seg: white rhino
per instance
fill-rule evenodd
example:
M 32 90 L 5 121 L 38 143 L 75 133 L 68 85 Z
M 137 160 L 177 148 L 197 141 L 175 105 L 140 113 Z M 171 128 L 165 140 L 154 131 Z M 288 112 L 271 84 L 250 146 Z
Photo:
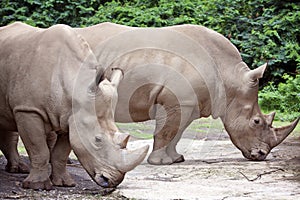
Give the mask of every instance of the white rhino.
M 84 168 L 96 183 L 104 187 L 114 187 L 122 181 L 126 172 L 131 170 L 143 160 L 148 150 L 148 146 L 132 151 L 124 149 L 129 138 L 119 133 L 114 121 L 114 111 L 117 100 L 117 87 L 123 75 L 120 70 L 115 70 L 109 80 L 103 78 L 95 57 L 86 41 L 67 25 L 56 25 L 47 29 L 39 29 L 18 22 L 0 28 L 0 123 L 0 148 L 8 161 L 6 170 L 12 172 L 26 172 L 26 166 L 20 161 L 16 146 L 18 138 L 18 132 L 24 144 L 30 159 L 30 173 L 23 183 L 23 188 L 42 189 L 51 189 L 52 185 L 63 186 L 74 186 L 75 183 L 66 169 L 67 158 L 72 148 Z M 57 142 L 50 153 L 47 144 L 47 138 L 52 136 L 53 131 L 57 133 Z M 52 168 L 50 179 L 48 172 L 49 161 Z
M 184 161 L 184 157 L 176 152 L 176 145 L 185 129 L 194 119 L 210 116 L 221 119 L 234 145 L 241 150 L 245 157 L 252 160 L 264 160 L 271 149 L 282 142 L 292 131 L 297 124 L 299 119 L 287 126 L 278 128 L 273 127 L 272 123 L 275 113 L 263 116 L 258 105 L 258 79 L 262 77 L 266 68 L 266 64 L 251 71 L 243 61 L 239 52 L 225 37 L 218 33 L 202 26 L 194 25 L 183 25 L 160 28 L 137 28 L 124 26 L 111 23 L 102 23 L 91 27 L 76 29 L 89 43 L 97 58 L 100 65 L 106 69 L 106 75 L 110 76 L 111 68 L 117 67 L 123 70 L 124 78 L 118 88 L 119 97 L 114 118 L 118 122 L 137 122 L 155 119 L 156 125 L 153 151 L 148 158 L 148 162 L 154 164 L 168 164 Z

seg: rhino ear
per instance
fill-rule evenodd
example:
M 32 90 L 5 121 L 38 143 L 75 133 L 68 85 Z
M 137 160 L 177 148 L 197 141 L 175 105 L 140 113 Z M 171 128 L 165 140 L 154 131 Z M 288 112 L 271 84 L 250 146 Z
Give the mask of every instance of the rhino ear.
M 255 81 L 263 77 L 264 71 L 266 70 L 267 64 L 266 62 L 265 64 L 264 64 L 257 68 L 253 70 L 249 71 L 247 75 L 250 79 L 251 80 Z

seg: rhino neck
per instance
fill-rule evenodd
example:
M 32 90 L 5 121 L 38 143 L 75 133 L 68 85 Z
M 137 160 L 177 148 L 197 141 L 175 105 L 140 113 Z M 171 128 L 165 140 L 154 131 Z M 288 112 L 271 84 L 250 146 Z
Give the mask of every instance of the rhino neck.
M 226 119 L 228 116 L 231 111 L 232 113 L 232 106 L 240 96 L 239 92 L 244 92 L 243 85 L 245 84 L 243 81 L 244 73 L 249 69 L 246 64 L 239 59 L 234 59 L 232 60 L 224 61 L 224 63 L 220 63 L 218 66 L 219 77 L 219 81 L 223 83 L 219 84 L 218 83 L 219 90 L 222 90 L 223 94 L 224 95 L 216 99 L 215 105 L 217 105 L 217 109 L 220 109 L 220 112 L 217 111 L 224 124 L 225 122 L 226 124 Z M 231 66 L 231 67 L 230 71 L 227 66 Z M 216 109 L 214 107 L 214 105 L 212 109 Z
M 224 81 L 224 86 L 226 94 L 226 99 L 224 99 L 225 104 L 224 115 L 221 116 L 221 119 L 229 135 L 235 132 L 244 132 L 245 130 L 246 124 L 250 117 L 254 115 L 262 115 L 258 105 L 258 99 L 257 95 L 258 91 L 258 84 L 252 85 L 251 86 L 252 82 L 247 81 L 247 77 L 246 75 L 250 70 L 246 64 L 242 61 L 235 64 L 232 72 L 224 71 L 222 74 Z M 234 74 L 234 76 L 231 75 Z

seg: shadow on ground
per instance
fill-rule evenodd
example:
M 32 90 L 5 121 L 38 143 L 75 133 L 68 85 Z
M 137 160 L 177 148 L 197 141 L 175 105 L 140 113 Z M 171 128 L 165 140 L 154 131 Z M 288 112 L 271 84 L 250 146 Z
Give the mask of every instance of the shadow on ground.
M 116 189 L 104 189 L 100 187 L 93 182 L 86 172 L 82 167 L 77 160 L 72 160 L 72 164 L 68 164 L 68 169 L 72 176 L 76 181 L 77 184 L 76 187 L 66 188 L 68 187 L 54 187 L 54 189 L 50 191 L 44 191 L 26 190 L 22 189 L 22 181 L 26 178 L 27 174 L 14 174 L 5 172 L 6 159 L 2 156 L 0 156 L 0 199 L 41 199 L 45 200 L 56 199 L 127 199 L 114 190 Z M 23 160 L 28 161 L 28 157 L 23 156 Z

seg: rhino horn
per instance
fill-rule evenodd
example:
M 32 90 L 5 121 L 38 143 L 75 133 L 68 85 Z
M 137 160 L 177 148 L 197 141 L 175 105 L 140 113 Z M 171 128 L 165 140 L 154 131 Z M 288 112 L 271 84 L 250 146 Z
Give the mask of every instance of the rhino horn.
M 265 64 L 264 64 L 257 68 L 249 71 L 247 75 L 250 79 L 251 80 L 256 80 L 262 78 L 265 70 L 266 70 L 267 64 L 266 62 Z
M 124 173 L 125 173 L 132 170 L 133 169 L 143 161 L 146 156 L 149 149 L 149 145 L 147 145 L 145 146 L 134 150 L 120 149 L 121 153 L 120 156 L 122 156 L 118 159 L 117 164 L 116 166 L 118 170 Z
M 123 70 L 119 68 L 112 68 L 113 72 L 111 78 L 111 82 L 115 87 L 119 87 L 118 86 L 120 82 L 123 78 L 124 74 Z
M 274 137 L 272 140 L 270 145 L 272 148 L 276 146 L 282 142 L 293 130 L 296 126 L 300 118 L 298 118 L 289 125 L 277 128 L 272 128 L 271 130 L 273 131 Z
M 121 149 L 122 149 L 126 148 L 130 135 L 127 133 L 115 132 L 113 138 L 113 142 L 118 145 L 119 145 Z
M 273 126 L 272 125 L 276 112 L 274 112 L 276 111 L 272 112 L 266 115 L 264 115 L 266 122 L 269 126 Z

